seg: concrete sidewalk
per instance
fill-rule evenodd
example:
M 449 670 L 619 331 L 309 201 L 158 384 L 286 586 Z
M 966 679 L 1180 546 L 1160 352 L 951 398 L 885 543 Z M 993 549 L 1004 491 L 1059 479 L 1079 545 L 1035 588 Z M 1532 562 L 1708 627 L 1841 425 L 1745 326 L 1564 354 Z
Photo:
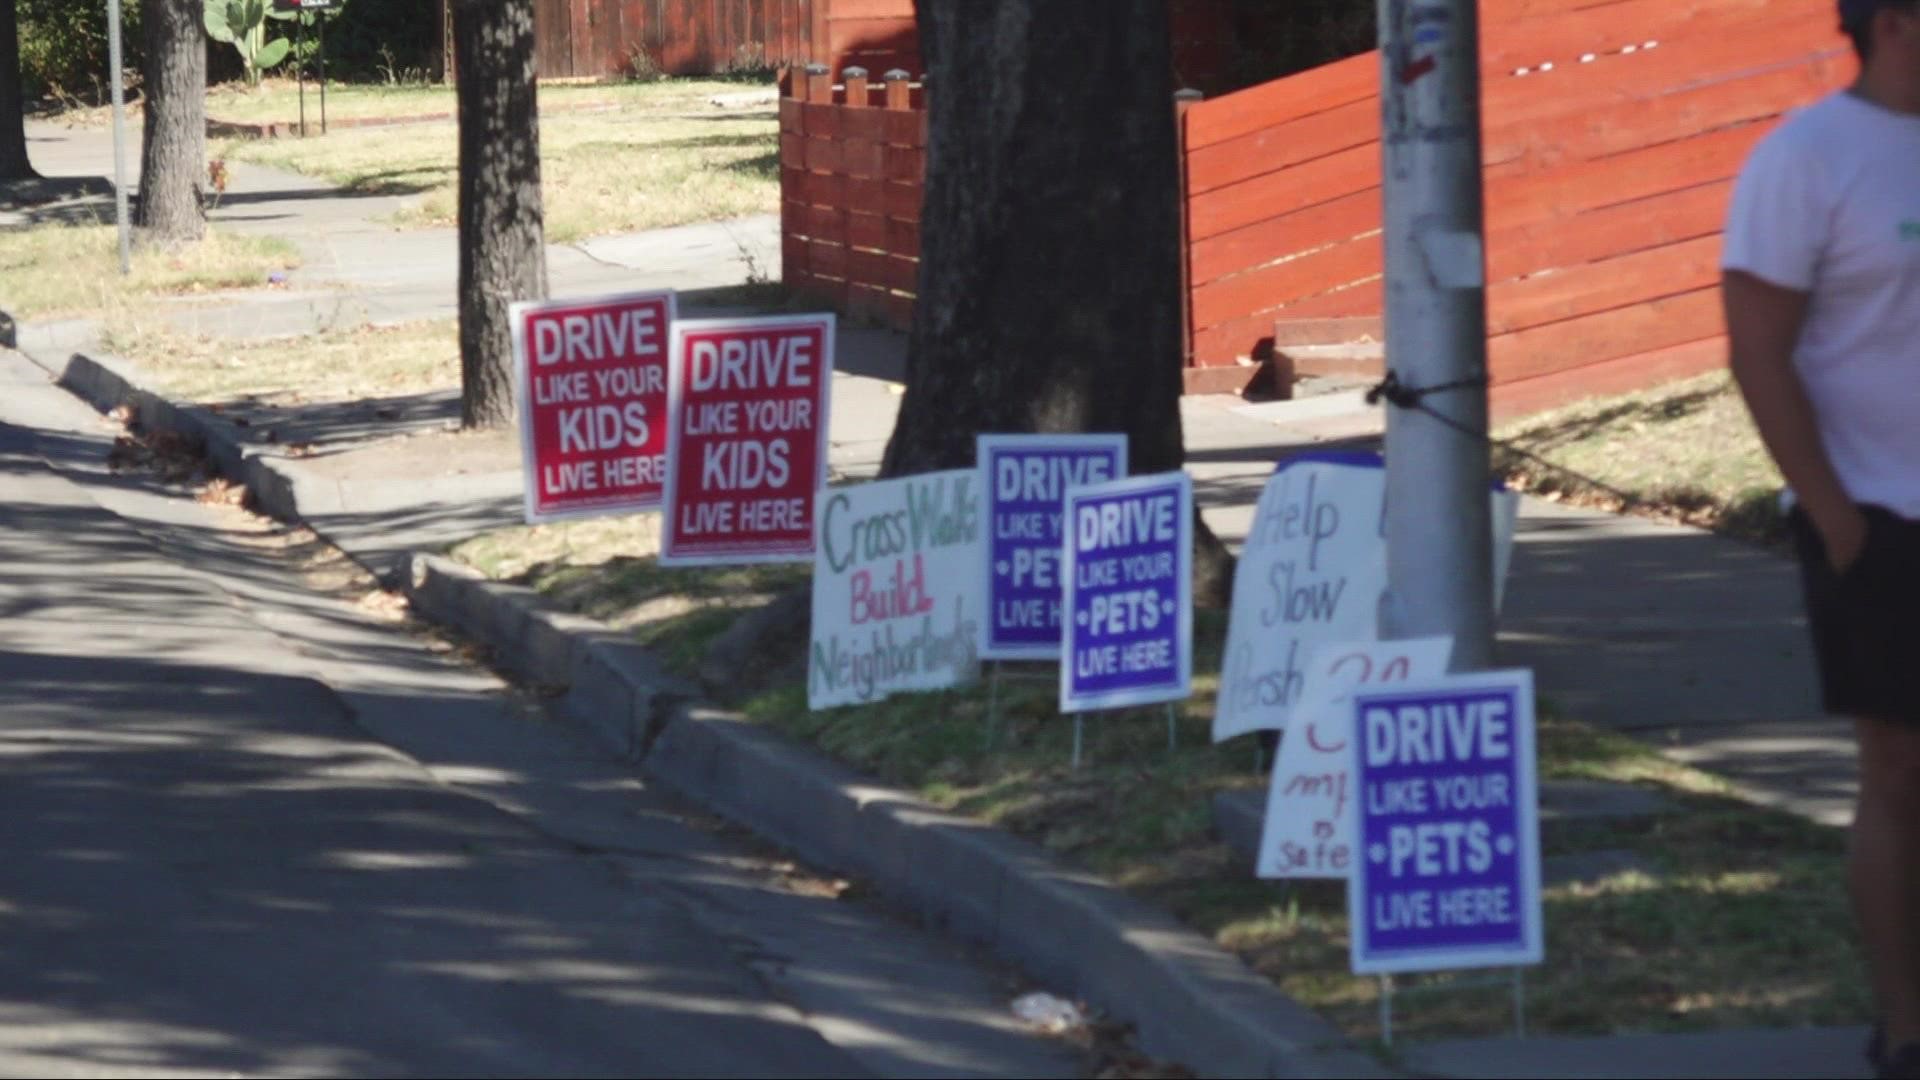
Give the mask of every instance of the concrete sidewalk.
M 1835 825 L 1848 821 L 1855 774 L 1849 731 L 1820 716 L 1792 568 L 1784 559 L 1695 530 L 1526 501 L 1501 636 L 1502 661 L 1535 668 L 1545 697 L 1568 714 L 1634 733 L 1740 783 L 1755 797 Z M 290 289 L 232 295 L 222 303 L 181 305 L 174 320 L 187 329 L 232 336 L 300 334 L 327 327 L 453 316 L 458 256 L 453 229 L 396 230 L 382 222 L 409 202 L 405 196 L 347 197 L 311 178 L 237 163 L 214 220 L 229 228 L 288 236 L 303 252 Z M 506 437 L 463 437 L 458 465 L 441 452 L 458 405 L 452 392 L 393 401 L 277 412 L 270 423 L 282 443 L 312 443 L 316 467 L 337 479 L 341 492 L 335 526 L 360 543 L 386 549 L 437 542 L 517 515 L 518 449 Z M 1191 472 L 1210 524 L 1232 545 L 1244 537 L 1260 487 L 1274 463 L 1304 448 L 1374 437 L 1382 420 L 1356 393 L 1258 405 L 1226 397 L 1190 397 L 1182 403 Z M 548 246 L 549 274 L 556 297 L 672 287 L 696 313 L 724 313 L 705 301 L 717 290 L 779 274 L 777 220 L 770 216 Z M 839 334 L 831 464 L 837 476 L 854 479 L 876 471 L 896 412 L 906 343 L 889 331 L 847 326 Z M 33 123 L 28 132 L 35 163 L 48 176 L 98 176 L 112 172 L 110 132 Z M 402 434 L 438 478 L 423 508 L 416 465 L 367 448 L 373 440 Z
M 1753 797 L 1831 824 L 1845 824 L 1856 781 L 1849 731 L 1819 713 L 1792 565 L 1780 556 L 1700 531 L 1529 500 L 1524 503 L 1499 644 L 1503 663 L 1534 668 L 1543 697 L 1568 715 L 1632 733 L 1682 759 L 1727 776 Z M 383 402 L 274 410 L 278 446 L 259 439 L 259 421 L 238 433 L 268 458 L 306 442 L 301 468 L 322 482 L 301 496 L 302 516 L 356 555 L 374 560 L 520 521 L 518 446 L 510 435 L 455 436 L 456 396 L 448 392 Z M 336 197 L 311 180 L 235 165 L 233 189 L 215 217 L 233 227 L 291 236 L 307 258 L 292 292 L 242 296 L 193 311 L 194 326 L 217 334 L 299 333 L 330 325 L 452 315 L 456 266 L 450 229 L 396 232 L 378 223 L 400 200 Z M 1374 441 L 1381 427 L 1378 411 L 1351 396 L 1262 404 L 1221 397 L 1189 397 L 1181 403 L 1191 472 L 1208 523 L 1232 545 L 1245 538 L 1259 491 L 1275 463 L 1308 448 Z M 777 229 L 770 218 L 550 247 L 549 262 L 554 296 L 658 288 L 715 289 L 778 271 Z M 906 342 L 899 334 L 846 327 L 837 359 L 830 466 L 838 478 L 874 474 L 897 411 Z M 1599 1045 L 1629 1049 L 1640 1044 L 1616 1039 L 1576 1048 L 1546 1039 L 1511 1046 L 1497 1039 L 1418 1067 L 1446 1075 L 1632 1075 L 1639 1057 L 1609 1058 Z M 1783 1053 L 1774 1041 L 1727 1033 L 1688 1075 L 1794 1075 L 1818 1060 L 1817 1072 L 1846 1073 L 1858 1064 L 1857 1046 L 1834 1059 L 1853 1032 L 1779 1033 L 1810 1057 Z M 30 127 L 35 162 L 44 172 L 99 175 L 110 166 L 103 133 L 51 131 Z M 84 328 L 41 327 L 21 347 L 61 363 L 69 351 L 59 333 L 82 334 Z M 1682 1068 L 1658 1049 L 1646 1061 Z

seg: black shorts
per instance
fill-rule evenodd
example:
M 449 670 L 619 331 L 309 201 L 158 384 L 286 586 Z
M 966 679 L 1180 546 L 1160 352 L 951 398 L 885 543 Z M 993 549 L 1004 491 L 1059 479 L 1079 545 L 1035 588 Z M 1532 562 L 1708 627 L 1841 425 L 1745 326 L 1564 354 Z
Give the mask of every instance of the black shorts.
M 1920 725 L 1920 521 L 1906 520 L 1879 506 L 1862 506 L 1870 527 L 1861 555 L 1841 574 L 1833 571 L 1822 540 L 1806 514 L 1796 506 L 1789 518 L 1800 558 L 1807 612 L 1826 711 L 1839 716 L 1880 719 Z

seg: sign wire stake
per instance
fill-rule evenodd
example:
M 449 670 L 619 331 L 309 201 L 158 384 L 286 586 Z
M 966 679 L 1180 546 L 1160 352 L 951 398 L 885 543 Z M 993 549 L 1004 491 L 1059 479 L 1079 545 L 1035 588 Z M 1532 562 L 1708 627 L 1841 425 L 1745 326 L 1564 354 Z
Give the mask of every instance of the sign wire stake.
M 1168 748 L 1170 755 L 1177 750 L 1177 717 L 1174 705 L 1170 703 L 1165 707 L 1167 726 Z
M 1513 970 L 1514 1018 L 1516 1038 L 1524 1039 L 1526 1035 L 1525 972 L 1524 967 L 1516 966 Z
M 1393 1002 L 1394 984 L 1391 975 L 1381 975 L 1380 980 L 1380 1019 L 1383 1044 L 1390 1047 L 1393 1041 Z
M 1002 664 L 998 661 L 994 661 L 990 663 L 989 688 L 989 704 L 985 737 L 986 749 L 991 750 L 995 745 L 998 722 L 999 694 Z
M 319 106 L 322 135 L 328 134 L 328 127 L 326 103 L 327 80 L 325 50 L 325 36 L 326 10 L 322 8 L 316 18 L 318 64 L 320 83 Z
M 1084 725 L 1084 719 L 1082 715 L 1076 714 L 1074 718 L 1074 732 L 1071 765 L 1073 771 L 1077 772 L 1081 769 Z
M 295 65 L 298 92 L 300 137 L 304 139 L 308 136 L 305 103 L 304 52 L 305 48 L 304 19 L 296 17 L 294 21 L 295 31 Z

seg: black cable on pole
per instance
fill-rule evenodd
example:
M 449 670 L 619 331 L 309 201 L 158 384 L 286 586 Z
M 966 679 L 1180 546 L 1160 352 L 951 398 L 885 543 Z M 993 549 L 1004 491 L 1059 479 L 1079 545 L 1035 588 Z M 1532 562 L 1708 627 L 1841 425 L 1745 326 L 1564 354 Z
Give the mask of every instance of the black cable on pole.
M 1564 465 L 1554 462 L 1509 441 L 1496 439 L 1486 432 L 1475 430 L 1429 407 L 1424 399 L 1436 394 L 1466 389 L 1483 388 L 1489 384 L 1485 375 L 1427 387 L 1408 387 L 1391 369 L 1381 381 L 1366 392 L 1365 399 L 1369 405 L 1377 405 L 1383 400 L 1397 407 L 1421 413 L 1466 436 L 1565 476 L 1620 500 L 1624 509 L 1642 506 L 1646 500 Z

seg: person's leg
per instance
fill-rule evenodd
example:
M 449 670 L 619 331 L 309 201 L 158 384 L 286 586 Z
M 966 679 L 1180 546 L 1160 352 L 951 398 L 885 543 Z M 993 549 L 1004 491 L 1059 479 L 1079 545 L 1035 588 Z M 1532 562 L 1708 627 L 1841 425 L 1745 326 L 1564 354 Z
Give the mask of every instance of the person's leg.
M 1856 724 L 1860 750 L 1860 789 L 1849 848 L 1849 884 L 1874 992 L 1885 1026 L 1885 1048 L 1890 1052 L 1920 1040 L 1920 938 L 1914 925 L 1920 891 L 1920 727 L 1890 721 L 1858 720 Z

